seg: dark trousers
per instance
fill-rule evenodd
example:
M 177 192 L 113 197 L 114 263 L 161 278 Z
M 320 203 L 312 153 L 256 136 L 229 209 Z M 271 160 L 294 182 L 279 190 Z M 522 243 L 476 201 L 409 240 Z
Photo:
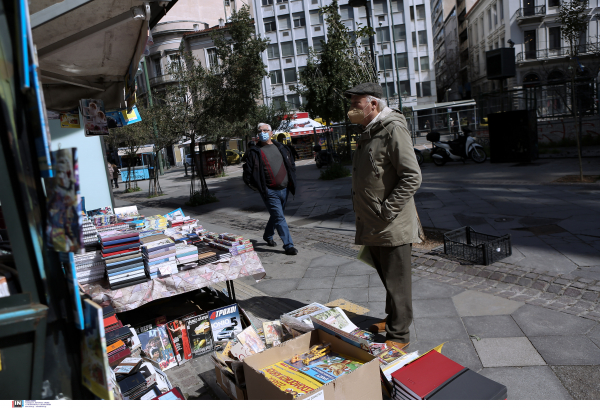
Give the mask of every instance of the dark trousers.
M 290 248 L 294 246 L 289 229 L 284 214 L 284 212 L 289 192 L 287 188 L 280 190 L 272 190 L 267 188 L 266 196 L 263 196 L 263 200 L 269 212 L 270 217 L 264 232 L 263 238 L 266 242 L 272 240 L 276 229 L 282 241 L 284 249 Z
M 409 333 L 409 327 L 413 320 L 412 297 L 411 256 L 412 243 L 395 247 L 390 247 L 368 246 L 377 271 L 381 279 L 386 290 L 386 307 L 385 311 L 387 315 L 386 326 L 387 340 L 394 340 L 403 343 L 408 343 L 410 338 Z
M 119 188 L 118 181 L 118 176 L 114 178 L 113 179 L 114 187 Z

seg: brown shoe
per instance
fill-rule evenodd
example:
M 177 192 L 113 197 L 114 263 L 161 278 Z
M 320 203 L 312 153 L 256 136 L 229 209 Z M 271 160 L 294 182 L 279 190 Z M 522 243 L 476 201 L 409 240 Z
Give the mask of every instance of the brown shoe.
M 385 319 L 381 321 L 370 326 L 368 330 L 370 332 L 374 334 L 383 333 L 385 332 L 386 321 Z
M 410 342 L 405 343 L 401 343 L 393 340 L 386 340 L 385 344 L 389 347 L 391 347 L 393 346 L 402 350 L 403 349 L 407 347 L 410 343 Z

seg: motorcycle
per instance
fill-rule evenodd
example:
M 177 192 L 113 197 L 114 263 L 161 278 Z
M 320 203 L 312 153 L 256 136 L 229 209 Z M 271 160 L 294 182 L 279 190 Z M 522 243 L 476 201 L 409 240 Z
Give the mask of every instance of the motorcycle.
M 431 132 L 425 137 L 428 141 L 432 142 L 433 148 L 431 152 L 431 157 L 435 165 L 442 166 L 448 161 L 462 161 L 464 164 L 468 158 L 472 159 L 475 163 L 481 163 L 485 162 L 487 155 L 482 146 L 476 143 L 475 139 L 469 136 L 471 130 L 465 128 L 464 132 L 458 132 L 458 139 L 440 143 L 440 134 L 437 132 Z
M 415 148 L 414 147 L 414 152 L 416 156 L 417 160 L 417 161 L 420 167 L 424 162 L 424 157 L 421 151 Z
M 337 159 L 337 155 L 335 152 L 331 152 L 325 149 L 315 152 L 316 153 L 315 158 L 316 165 L 319 169 L 323 167 L 323 166 L 327 166 L 334 163 L 338 161 Z

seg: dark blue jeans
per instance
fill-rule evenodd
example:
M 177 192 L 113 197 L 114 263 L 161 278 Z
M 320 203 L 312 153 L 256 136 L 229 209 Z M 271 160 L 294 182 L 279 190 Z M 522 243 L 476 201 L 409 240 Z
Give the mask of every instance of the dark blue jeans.
M 264 232 L 263 239 L 267 241 L 272 240 L 274 235 L 275 229 L 277 229 L 278 234 L 282 241 L 284 249 L 290 248 L 294 246 L 284 214 L 284 210 L 286 205 L 289 192 L 287 188 L 280 190 L 272 190 L 267 188 L 266 196 L 263 196 L 263 200 L 269 212 L 270 217 Z

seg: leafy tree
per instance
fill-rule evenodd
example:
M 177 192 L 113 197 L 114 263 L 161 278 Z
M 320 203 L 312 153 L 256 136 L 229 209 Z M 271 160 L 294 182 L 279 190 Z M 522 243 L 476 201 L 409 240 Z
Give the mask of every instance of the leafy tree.
M 337 0 L 333 0 L 331 4 L 320 8 L 321 14 L 325 15 L 325 20 L 327 24 L 327 42 L 322 42 L 322 50 L 319 54 L 311 48 L 306 68 L 300 72 L 300 80 L 299 93 L 306 102 L 306 109 L 312 117 L 322 117 L 328 126 L 333 122 L 345 121 L 348 106 L 342 92 L 356 85 L 366 82 L 379 82 L 375 76 L 372 62 L 367 51 L 358 46 L 354 38 L 365 38 L 373 34 L 372 30 L 365 27 L 357 29 L 353 36 L 349 29 L 342 23 Z
M 583 170 L 581 150 L 581 127 L 577 125 L 579 117 L 584 113 L 581 110 L 581 103 L 578 93 L 577 78 L 579 74 L 583 69 L 578 57 L 580 53 L 586 51 L 586 45 L 579 44 L 582 34 L 586 33 L 589 19 L 587 10 L 588 6 L 587 0 L 572 0 L 570 1 L 562 1 L 558 9 L 558 20 L 561 24 L 561 36 L 568 44 L 569 62 L 568 73 L 570 78 L 572 102 L 573 106 L 571 110 L 576 126 L 576 140 L 577 144 L 580 176 L 580 181 L 583 181 Z
M 265 123 L 270 125 L 273 131 L 286 132 L 290 131 L 290 123 L 293 118 L 293 113 L 290 106 L 283 102 L 281 105 L 277 106 L 274 104 L 257 106 L 251 116 L 251 127 L 249 131 L 249 135 L 253 136 L 257 134 L 257 125 L 260 123 Z

